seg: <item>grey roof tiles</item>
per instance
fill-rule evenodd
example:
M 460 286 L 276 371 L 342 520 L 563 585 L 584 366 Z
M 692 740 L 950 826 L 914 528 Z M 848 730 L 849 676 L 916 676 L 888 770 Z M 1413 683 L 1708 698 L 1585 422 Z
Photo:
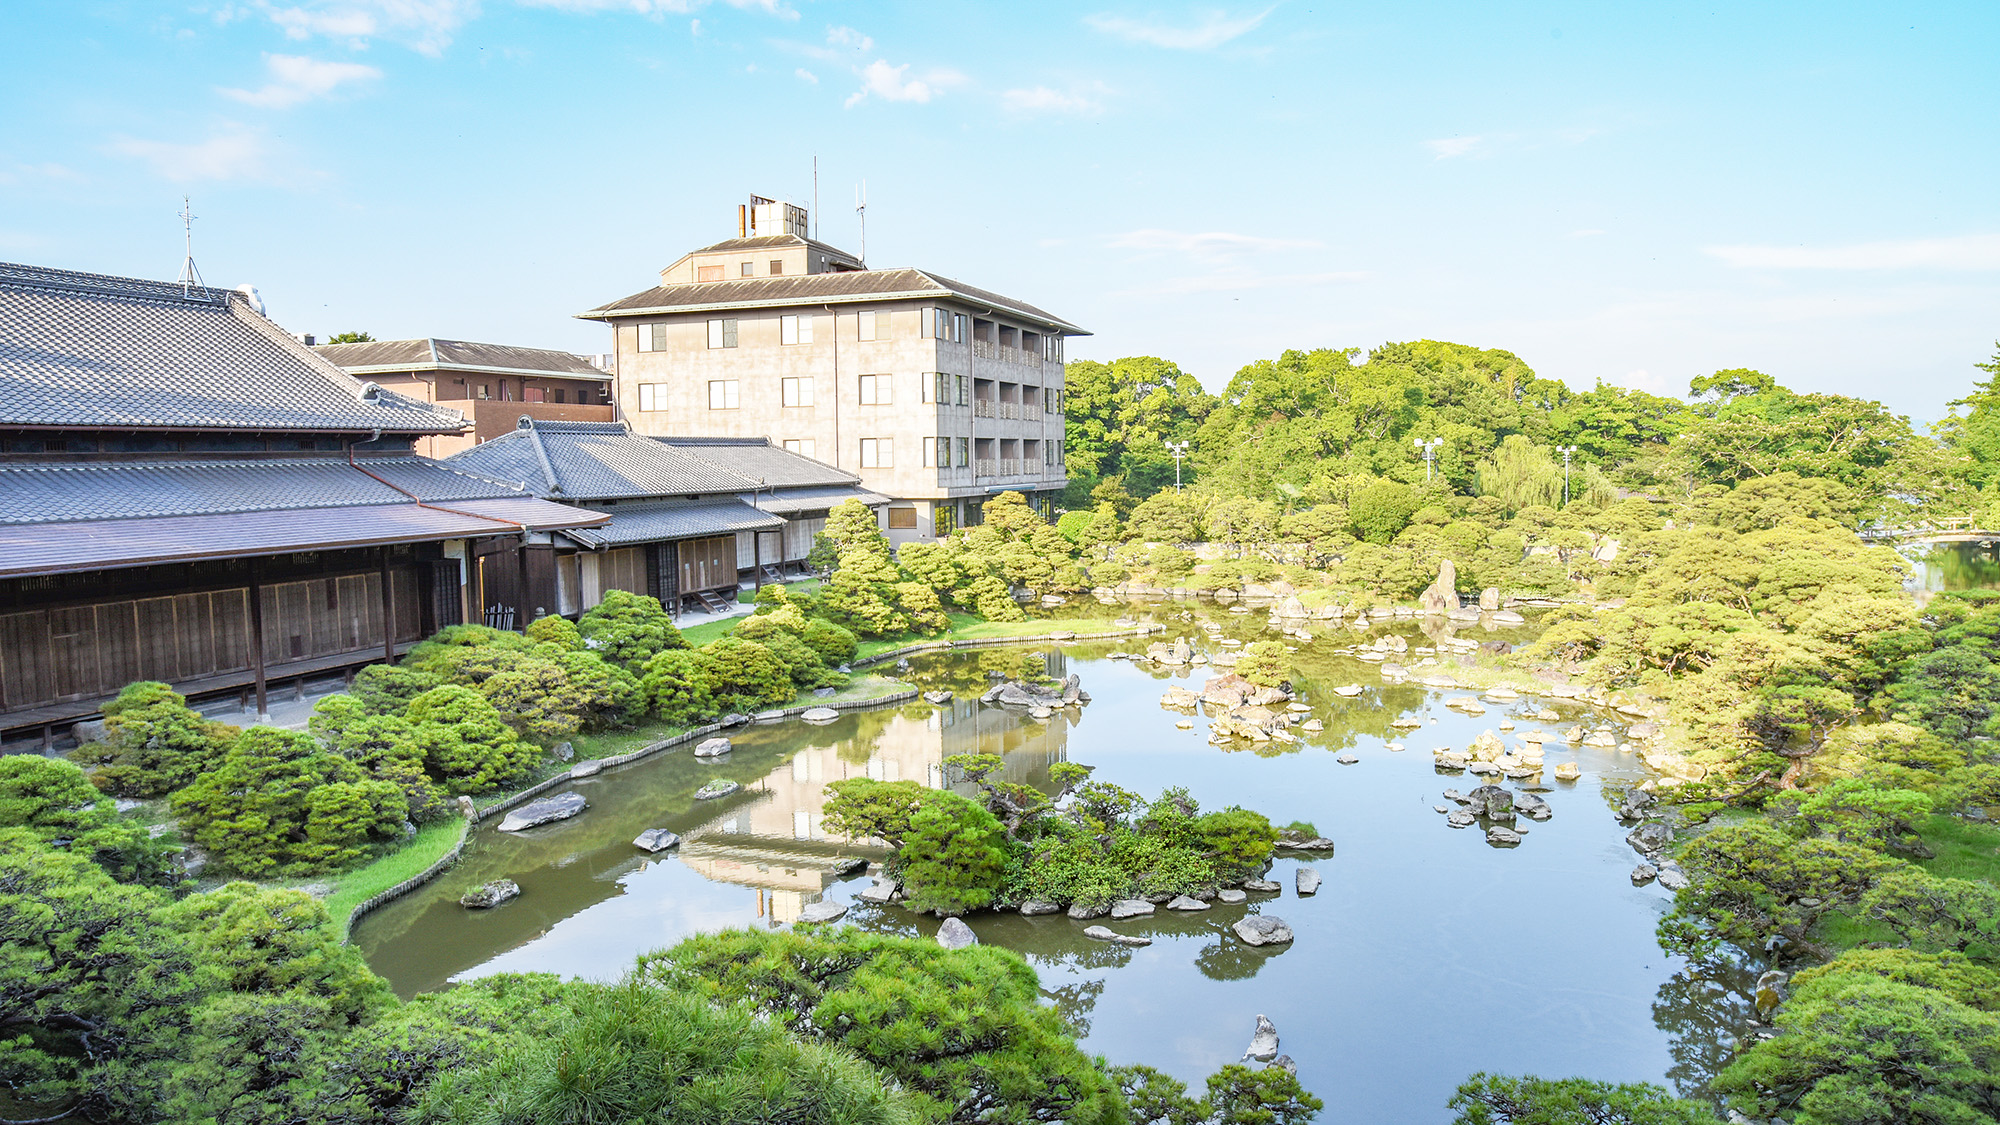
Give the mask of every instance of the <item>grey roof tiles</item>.
M 0 262 L 0 426 L 352 432 L 457 433 L 467 426 L 461 413 L 385 391 L 364 395 L 364 383 L 333 366 L 251 308 L 246 298 L 230 291 L 196 287 L 185 296 L 180 285 Z
M 113 462 L 100 461 L 0 463 L 0 525 L 136 518 L 408 504 L 411 500 L 399 487 L 426 501 L 441 502 L 533 496 L 512 482 L 498 481 L 414 456 L 360 459 L 358 463 L 390 484 L 379 482 L 341 458 L 233 459 Z
M 751 490 L 755 482 L 717 465 L 631 433 L 622 423 L 570 423 L 538 421 L 455 454 L 444 463 L 482 475 L 520 481 L 540 495 L 570 500 L 616 499 L 730 493 Z
M 922 270 L 904 269 L 849 271 L 658 286 L 600 306 L 578 316 L 584 319 L 604 320 L 622 316 L 744 307 L 777 307 L 826 302 L 847 302 L 902 298 L 953 298 L 1005 310 L 1073 335 L 1088 335 L 1084 330 L 1034 306 Z
M 588 547 L 610 547 L 733 533 L 739 531 L 778 530 L 786 521 L 733 498 L 621 506 L 610 512 L 612 523 L 600 527 L 564 530 L 562 535 Z
M 319 345 L 313 351 L 343 369 L 356 373 L 429 370 L 445 368 L 540 374 L 553 377 L 607 380 L 612 376 L 577 355 L 558 350 L 432 338 Z

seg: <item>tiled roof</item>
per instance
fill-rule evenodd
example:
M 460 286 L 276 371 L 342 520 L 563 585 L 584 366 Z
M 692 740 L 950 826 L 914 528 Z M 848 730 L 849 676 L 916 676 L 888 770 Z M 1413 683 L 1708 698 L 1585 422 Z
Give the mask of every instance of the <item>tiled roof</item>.
M 410 497 L 350 466 L 344 458 L 138 462 L 35 462 L 0 465 L 0 525 L 32 524 L 270 511 L 280 512 L 410 503 Z M 418 457 L 367 458 L 357 462 L 371 472 L 426 501 L 445 502 L 533 496 L 510 482 L 494 480 Z
M 773 495 L 759 496 L 757 505 L 760 509 L 777 514 L 790 515 L 798 512 L 828 509 L 851 498 L 871 507 L 890 503 L 892 498 L 851 486 L 826 486 L 782 490 Z
M 683 257 L 682 261 L 695 254 L 726 253 L 787 249 L 803 246 L 818 250 L 834 258 L 859 265 L 861 260 L 852 254 L 826 243 L 792 234 L 781 234 L 729 239 L 698 249 Z
M 907 268 L 824 273 L 659 286 L 606 304 L 579 315 L 583 319 L 608 320 L 623 316 L 761 307 L 787 307 L 805 304 L 842 303 L 891 299 L 927 299 L 950 298 L 1007 311 L 1070 335 L 1089 335 L 1084 330 L 1034 306 L 920 270 Z
M 496 344 L 430 338 L 409 340 L 319 345 L 313 350 L 344 370 L 358 374 L 441 369 L 458 369 L 531 374 L 584 379 L 609 380 L 611 375 L 578 356 L 564 351 Z
M 444 463 L 482 475 L 521 482 L 540 495 L 568 500 L 620 499 L 746 492 L 756 487 L 755 481 L 647 438 L 636 436 L 622 423 L 534 422 L 454 455 Z
M 778 487 L 832 485 L 850 485 L 859 481 L 858 476 L 815 459 L 787 451 L 764 438 L 663 437 L 654 440 L 767 488 Z
M 320 508 L 307 511 L 273 510 L 56 523 L 0 525 L 0 577 L 84 571 L 227 558 L 441 540 L 508 533 L 509 529 L 494 519 L 541 528 L 569 526 L 601 515 L 527 498 L 478 502 L 487 518 L 409 503 Z
M 467 426 L 461 413 L 381 390 L 364 398 L 364 383 L 334 367 L 249 306 L 242 294 L 198 287 L 186 295 L 178 284 L 0 263 L 0 426 L 208 429 L 422 433 L 457 433 Z
M 586 529 L 567 529 L 561 534 L 589 548 L 612 547 L 732 533 L 739 531 L 780 530 L 786 522 L 778 516 L 762 512 L 740 500 L 715 500 L 619 506 L 608 513 L 613 518 L 608 525 Z

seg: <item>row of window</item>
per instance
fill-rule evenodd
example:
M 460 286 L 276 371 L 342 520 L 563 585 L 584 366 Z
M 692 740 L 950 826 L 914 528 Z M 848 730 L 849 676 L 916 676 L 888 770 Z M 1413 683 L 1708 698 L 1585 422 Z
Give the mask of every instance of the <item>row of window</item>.
M 966 315 L 939 308 L 919 309 L 919 336 L 957 343 L 969 342 L 978 330 Z M 740 318 L 719 318 L 706 320 L 706 346 L 710 349 L 732 349 L 738 347 Z M 780 315 L 780 344 L 786 346 L 813 344 L 813 315 Z M 1039 353 L 1046 361 L 1061 362 L 1063 357 L 1062 337 L 1018 330 L 1020 350 Z M 866 310 L 857 313 L 857 339 L 864 342 L 890 339 L 889 312 Z M 640 324 L 636 331 L 638 352 L 659 352 L 668 350 L 666 323 Z M 1017 330 L 1001 327 L 991 334 L 1010 338 L 999 341 L 985 336 L 978 337 L 988 343 L 1010 343 Z M 993 329 L 991 321 L 978 323 Z
M 969 376 L 932 373 L 919 379 L 921 398 L 923 403 L 964 406 L 970 405 L 972 398 Z M 861 405 L 892 405 L 894 377 L 888 374 L 863 374 L 858 377 L 858 400 Z M 814 377 L 781 377 L 781 405 L 787 408 L 809 408 L 815 406 Z M 740 380 L 712 380 L 707 382 L 709 409 L 736 409 L 740 407 Z M 638 385 L 638 410 L 643 413 L 668 410 L 667 383 L 642 383 Z M 1062 388 L 1043 388 L 1041 396 L 1045 414 L 1057 414 L 1063 411 L 1064 392 Z
M 923 466 L 929 468 L 967 468 L 971 466 L 971 440 L 964 437 L 938 437 L 920 439 Z M 859 446 L 861 468 L 894 468 L 894 444 L 891 438 L 861 438 Z M 1064 464 L 1063 442 L 1056 440 L 1047 440 L 1040 443 L 1043 463 L 1048 467 Z M 781 443 L 787 451 L 810 457 L 815 455 L 813 439 L 786 439 Z
M 703 283 L 725 280 L 726 266 L 718 265 L 697 266 L 697 281 Z M 784 263 L 782 259 L 773 259 L 768 261 L 768 276 L 782 276 L 784 272 Z M 754 261 L 746 260 L 739 263 L 739 277 L 756 277 Z

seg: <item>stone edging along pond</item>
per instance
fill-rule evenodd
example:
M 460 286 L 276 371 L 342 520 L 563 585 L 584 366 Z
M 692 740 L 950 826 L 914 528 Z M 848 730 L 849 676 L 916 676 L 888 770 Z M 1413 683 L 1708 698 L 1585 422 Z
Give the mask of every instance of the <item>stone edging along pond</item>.
M 466 832 L 451 850 L 424 871 L 358 904 L 345 919 L 343 941 L 362 917 L 390 901 L 407 894 L 432 881 L 459 860 L 469 840 L 472 826 L 577 779 L 567 771 L 480 808 L 467 818 Z M 866 667 L 914 653 L 1057 640 L 1097 640 L 1146 635 L 1165 628 L 1158 625 L 1142 625 L 1137 628 L 1106 633 L 1076 634 L 1065 631 L 1050 634 L 997 638 L 926 641 L 881 653 L 853 663 L 853 667 Z M 775 711 L 760 712 L 751 723 L 783 720 L 822 706 L 835 710 L 853 710 L 903 702 L 919 696 L 917 688 L 907 688 L 876 697 L 836 702 L 816 701 Z M 622 765 L 727 729 L 722 723 L 711 723 L 647 744 L 628 753 L 596 760 L 600 769 Z

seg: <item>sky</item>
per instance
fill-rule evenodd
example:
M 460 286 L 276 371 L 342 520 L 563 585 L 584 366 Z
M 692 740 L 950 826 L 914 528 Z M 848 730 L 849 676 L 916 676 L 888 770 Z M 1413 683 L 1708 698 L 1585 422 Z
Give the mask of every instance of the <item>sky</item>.
M 1955 3 L 1444 3 L 829 3 L 810 0 L 155 0 L 10 0 L 0 23 L 0 260 L 171 279 L 183 262 L 182 197 L 192 198 L 195 262 L 210 285 L 256 284 L 273 318 L 295 332 L 441 337 L 607 352 L 609 329 L 574 314 L 645 288 L 682 252 L 734 235 L 736 206 L 753 193 L 813 205 L 821 239 L 861 251 L 856 192 L 866 182 L 866 259 L 877 268 L 916 266 L 1037 305 L 1095 333 L 1069 343 L 1069 359 L 1165 356 L 1219 391 L 1242 365 L 1286 351 L 1432 338 L 1507 350 L 1580 391 L 1600 381 L 1684 395 L 1690 378 L 1724 368 L 1756 367 L 1796 390 L 1860 395 L 1927 422 L 1971 388 L 2000 331 L 2000 3 Z

